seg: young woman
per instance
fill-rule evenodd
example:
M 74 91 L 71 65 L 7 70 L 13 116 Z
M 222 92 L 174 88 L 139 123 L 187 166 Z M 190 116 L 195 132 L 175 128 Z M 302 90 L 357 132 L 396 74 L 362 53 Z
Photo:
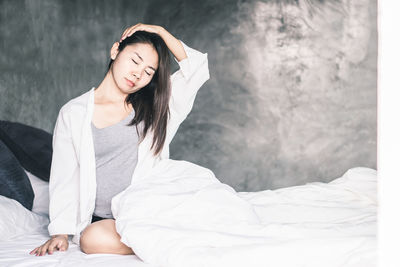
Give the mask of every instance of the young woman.
M 49 185 L 50 197 L 49 213 L 50 221 L 48 228 L 51 238 L 42 245 L 29 252 L 38 256 L 52 253 L 56 250 L 64 251 L 68 249 L 70 235 L 73 242 L 80 245 L 82 252 L 90 253 L 134 254 L 131 248 L 122 243 L 116 230 L 114 218 L 111 211 L 111 200 L 129 186 L 133 180 L 141 178 L 162 160 L 169 158 L 169 145 L 180 124 L 188 115 L 192 107 L 197 91 L 209 78 L 207 54 L 194 50 L 173 36 L 161 26 L 140 24 L 125 29 L 120 41 L 113 44 L 110 53 L 111 58 L 108 71 L 99 86 L 71 100 L 62 107 L 58 116 L 53 135 L 53 155 Z M 181 68 L 170 76 L 170 63 L 168 49 Z

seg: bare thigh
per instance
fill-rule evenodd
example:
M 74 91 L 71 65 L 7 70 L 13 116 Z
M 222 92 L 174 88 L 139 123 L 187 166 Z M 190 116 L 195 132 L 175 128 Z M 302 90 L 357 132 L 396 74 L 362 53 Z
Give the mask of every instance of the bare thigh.
M 93 223 L 86 227 L 82 233 L 80 239 L 80 247 L 83 252 L 87 254 L 102 253 L 114 254 L 118 254 L 125 255 L 134 254 L 133 250 L 129 247 L 124 244 L 120 241 L 121 236 L 117 233 L 114 219 L 105 219 Z

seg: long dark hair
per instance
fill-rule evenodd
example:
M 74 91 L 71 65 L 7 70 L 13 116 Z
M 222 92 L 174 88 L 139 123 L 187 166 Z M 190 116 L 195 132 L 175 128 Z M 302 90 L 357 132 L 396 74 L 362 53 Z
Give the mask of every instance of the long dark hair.
M 131 103 L 135 111 L 135 116 L 129 124 L 129 126 L 135 125 L 137 130 L 137 126 L 143 120 L 142 132 L 137 131 L 140 138 L 140 143 L 144 139 L 149 130 L 153 131 L 153 141 L 151 147 L 155 156 L 161 152 L 166 138 L 166 130 L 168 119 L 170 114 L 168 105 L 171 91 L 170 74 L 170 57 L 168 48 L 163 39 L 157 34 L 144 31 L 137 31 L 125 39 L 120 43 L 118 48 L 120 53 L 127 45 L 139 43 L 151 44 L 157 52 L 159 60 L 158 67 L 151 80 L 146 86 L 135 92 L 128 95 L 125 100 L 127 104 Z M 114 60 L 110 60 L 108 67 L 109 70 Z

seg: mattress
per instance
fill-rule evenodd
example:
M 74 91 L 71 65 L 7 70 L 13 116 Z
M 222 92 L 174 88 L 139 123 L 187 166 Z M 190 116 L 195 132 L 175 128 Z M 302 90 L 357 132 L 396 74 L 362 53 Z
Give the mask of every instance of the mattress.
M 318 182 L 272 190 L 267 190 L 255 192 L 238 192 L 239 196 L 251 203 L 264 224 L 273 230 L 274 234 L 267 246 L 263 246 L 263 253 L 268 254 L 265 266 L 334 266 L 363 267 L 376 266 L 377 259 L 376 244 L 377 197 L 376 192 L 376 170 L 358 167 L 350 169 L 342 176 L 327 183 Z M 53 255 L 48 255 L 40 257 L 28 254 L 31 250 L 45 242 L 49 238 L 47 230 L 48 220 L 48 185 L 28 173 L 36 196 L 33 211 L 26 210 L 16 201 L 0 196 L 0 210 L 2 217 L 0 224 L 0 266 L 145 266 L 154 266 L 143 262 L 135 255 L 89 254 L 82 253 L 76 244 L 70 242 L 68 250 L 63 252 L 56 251 Z M 243 265 L 252 266 L 253 259 L 249 258 Z M 323 255 L 322 251 L 330 251 L 329 255 Z M 325 246 L 324 250 L 319 249 Z

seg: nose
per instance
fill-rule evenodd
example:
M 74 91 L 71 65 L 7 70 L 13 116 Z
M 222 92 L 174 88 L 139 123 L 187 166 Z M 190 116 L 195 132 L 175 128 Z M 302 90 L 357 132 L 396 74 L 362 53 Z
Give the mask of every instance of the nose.
M 133 72 L 130 74 L 138 80 L 140 79 L 140 73 L 138 72 Z

